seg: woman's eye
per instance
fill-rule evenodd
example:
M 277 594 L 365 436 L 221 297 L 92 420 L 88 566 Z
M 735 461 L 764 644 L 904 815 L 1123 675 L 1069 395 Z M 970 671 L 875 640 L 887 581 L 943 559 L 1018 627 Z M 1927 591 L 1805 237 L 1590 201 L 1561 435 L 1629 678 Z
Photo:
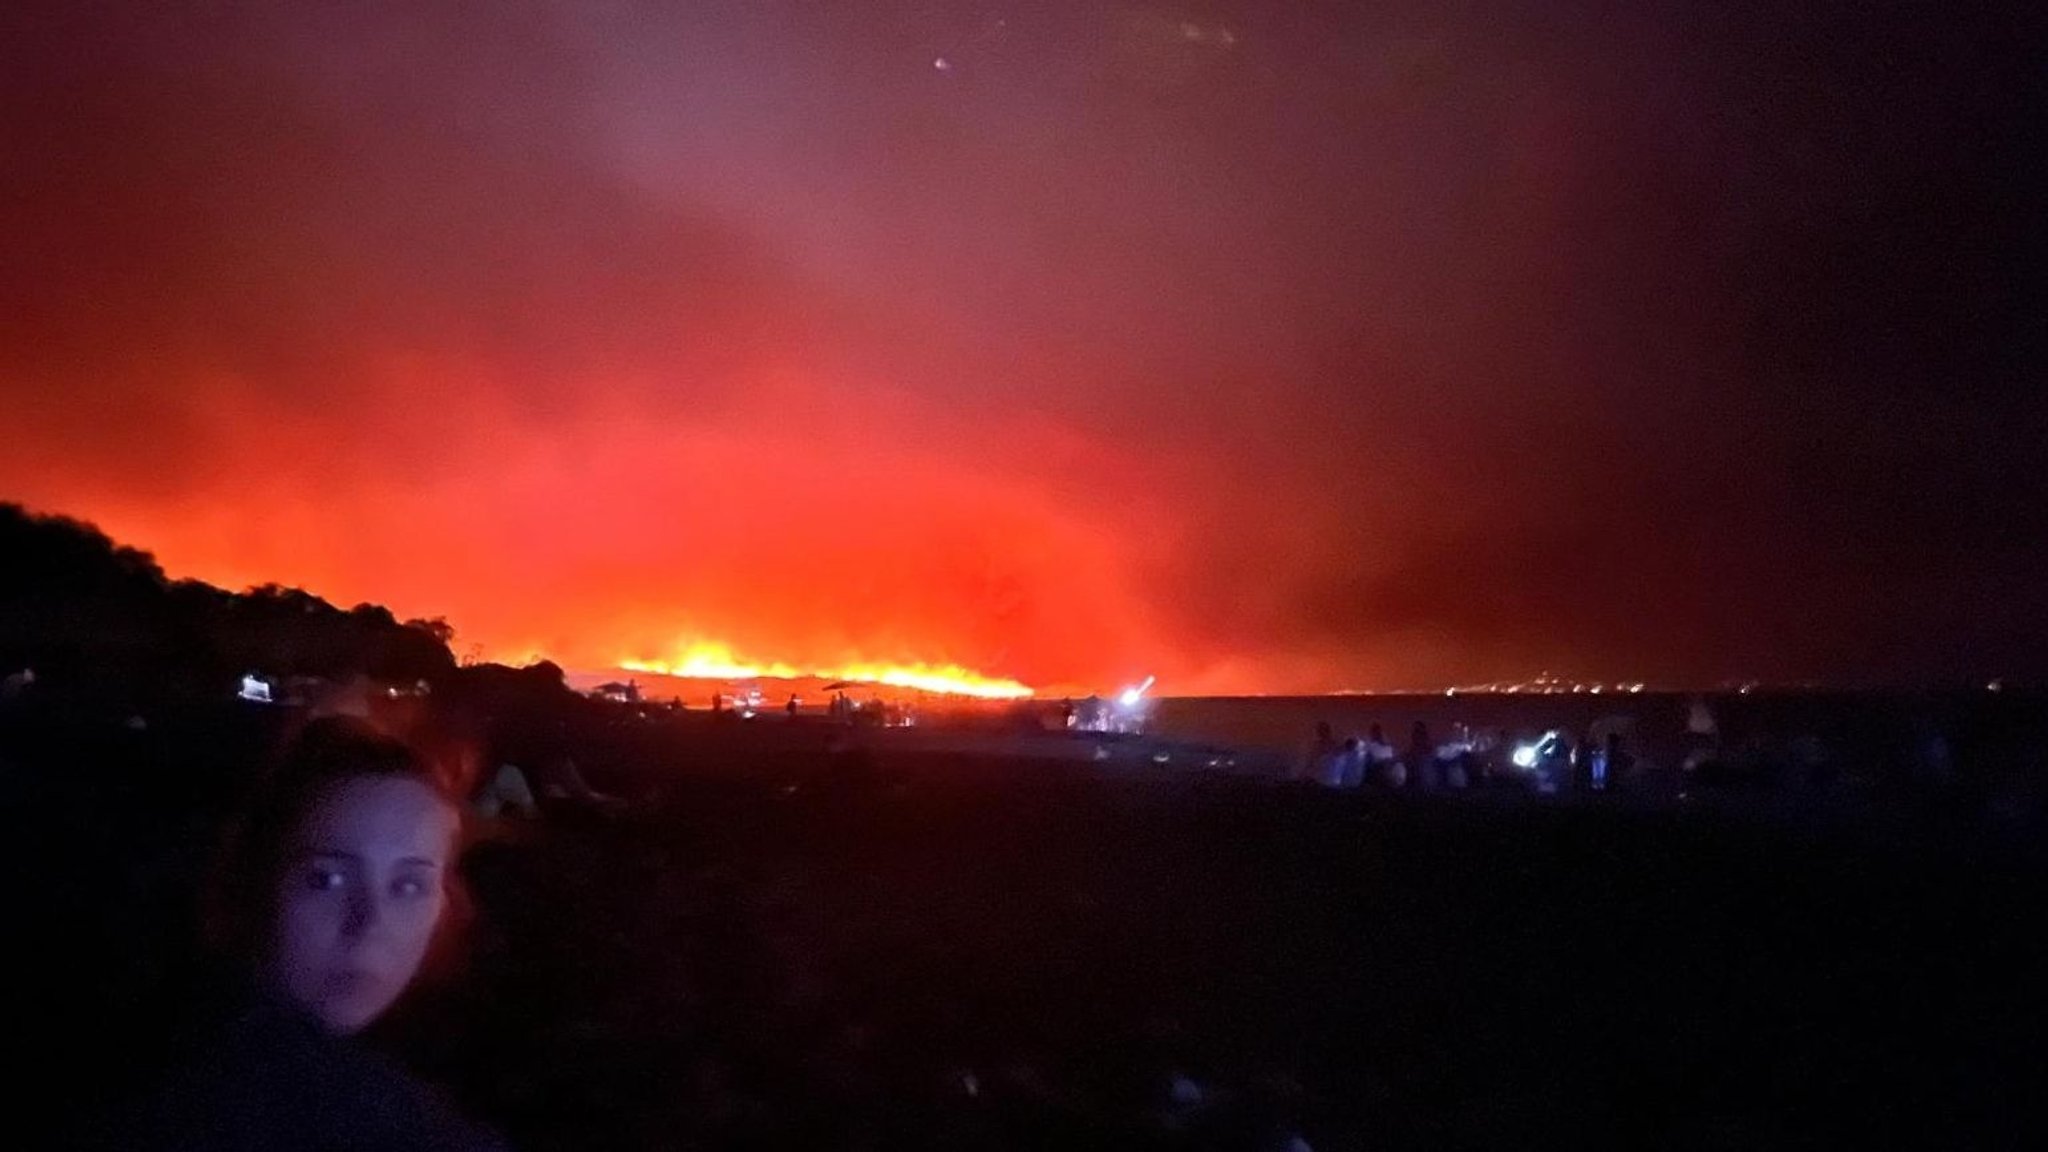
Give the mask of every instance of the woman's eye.
M 414 898 L 426 894 L 427 886 L 424 881 L 418 878 L 408 877 L 397 880 L 393 883 L 393 890 L 396 895 L 405 898 Z
M 336 890 L 344 886 L 346 879 L 339 871 L 333 869 L 320 868 L 309 871 L 306 876 L 306 886 L 311 890 L 324 892 Z

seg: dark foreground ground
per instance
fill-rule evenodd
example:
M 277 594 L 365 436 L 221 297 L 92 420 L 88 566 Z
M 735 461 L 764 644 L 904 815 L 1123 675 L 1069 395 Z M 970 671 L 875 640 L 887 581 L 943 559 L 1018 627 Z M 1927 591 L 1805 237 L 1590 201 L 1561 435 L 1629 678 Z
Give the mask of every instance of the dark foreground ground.
M 467 867 L 476 906 L 465 971 L 416 1001 L 382 1039 L 523 1148 L 1239 1148 L 1546 1145 L 1569 1140 L 1684 1147 L 2023 1146 L 2040 1133 L 2043 887 L 2026 845 L 1951 831 L 1880 840 L 1754 824 L 1722 814 L 1471 801 L 1419 802 L 1221 779 L 1119 783 L 985 762 L 851 763 L 793 758 L 750 772 L 675 779 L 623 816 L 563 811 L 478 846 Z M 46 1013 L 9 1031 L 64 1088 L 27 1103 L 27 1119 L 92 1106 L 95 1089 L 147 1068 L 150 999 L 172 987 L 188 877 L 208 818 L 191 765 L 156 765 L 139 780 L 117 751 L 81 749 L 73 777 L 16 780 L 7 814 L 11 877 L 25 898 L 13 949 L 41 963 L 14 999 Z

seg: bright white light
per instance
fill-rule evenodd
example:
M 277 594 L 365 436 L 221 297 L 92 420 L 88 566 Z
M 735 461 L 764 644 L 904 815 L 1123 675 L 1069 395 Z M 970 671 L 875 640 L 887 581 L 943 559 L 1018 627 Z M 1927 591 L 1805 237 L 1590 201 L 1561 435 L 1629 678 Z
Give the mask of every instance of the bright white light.
M 1137 685 L 1126 688 L 1120 693 L 1118 699 L 1121 706 L 1127 710 L 1136 708 L 1145 693 L 1154 683 L 1156 678 L 1148 675 L 1143 682 Z
M 238 695 L 242 699 L 254 702 L 271 703 L 272 699 L 270 685 L 259 677 L 249 675 L 243 677 Z
M 1536 765 L 1538 758 L 1538 752 L 1534 745 L 1526 744 L 1516 745 L 1511 755 L 1512 762 L 1518 769 L 1531 769 Z

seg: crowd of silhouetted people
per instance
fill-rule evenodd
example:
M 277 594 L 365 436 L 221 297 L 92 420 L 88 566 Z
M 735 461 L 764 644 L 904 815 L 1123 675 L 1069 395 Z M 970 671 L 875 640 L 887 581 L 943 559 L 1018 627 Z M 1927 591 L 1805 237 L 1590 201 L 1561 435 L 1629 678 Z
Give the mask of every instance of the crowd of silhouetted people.
M 1519 743 L 1508 730 L 1474 733 L 1461 724 L 1454 736 L 1441 742 L 1432 738 L 1427 722 L 1414 721 L 1404 744 L 1398 748 L 1387 739 L 1382 724 L 1372 723 L 1365 734 L 1338 739 L 1328 722 L 1318 722 L 1310 750 L 1296 775 L 1331 788 L 1362 788 L 1429 793 L 1512 788 L 1548 793 L 1563 791 L 1619 793 L 1629 786 L 1637 765 L 1620 732 L 1611 731 L 1575 742 L 1556 730 Z
M 1774 803 L 1806 811 L 1837 810 L 1902 822 L 1946 812 L 2017 830 L 2037 827 L 2043 816 L 2042 750 L 2044 737 L 2039 716 L 2020 711 L 1985 717 L 1965 708 L 1946 718 L 1908 698 L 1847 701 L 1775 720 L 1751 717 L 1733 732 L 1709 698 L 1693 697 L 1661 728 L 1619 711 L 1582 727 L 1491 727 L 1454 723 L 1436 730 L 1416 719 L 1398 745 L 1376 721 L 1363 732 L 1339 736 L 1328 721 L 1318 721 L 1306 750 L 1296 759 L 1290 778 L 1333 788 L 1404 794 L 1628 798 L 1645 804 L 1697 801 L 1766 807 Z M 1525 709 L 1535 719 L 1546 711 L 1540 698 Z

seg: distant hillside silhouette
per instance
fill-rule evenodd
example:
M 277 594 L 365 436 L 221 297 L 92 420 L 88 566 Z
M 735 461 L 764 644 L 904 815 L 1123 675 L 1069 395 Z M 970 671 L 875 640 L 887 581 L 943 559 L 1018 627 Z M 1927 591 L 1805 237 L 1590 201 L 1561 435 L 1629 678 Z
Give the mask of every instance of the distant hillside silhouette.
M 391 682 L 446 682 L 454 671 L 453 629 L 440 619 L 399 621 L 387 608 L 369 602 L 344 610 L 304 590 L 269 584 L 236 594 L 196 580 L 170 580 L 150 553 L 117 544 L 95 526 L 68 517 L 34 514 L 15 504 L 0 503 L 0 674 L 33 668 L 39 681 L 65 692 L 88 687 L 95 694 L 132 702 L 181 694 L 208 696 L 226 691 L 243 672 L 344 679 L 360 674 Z

